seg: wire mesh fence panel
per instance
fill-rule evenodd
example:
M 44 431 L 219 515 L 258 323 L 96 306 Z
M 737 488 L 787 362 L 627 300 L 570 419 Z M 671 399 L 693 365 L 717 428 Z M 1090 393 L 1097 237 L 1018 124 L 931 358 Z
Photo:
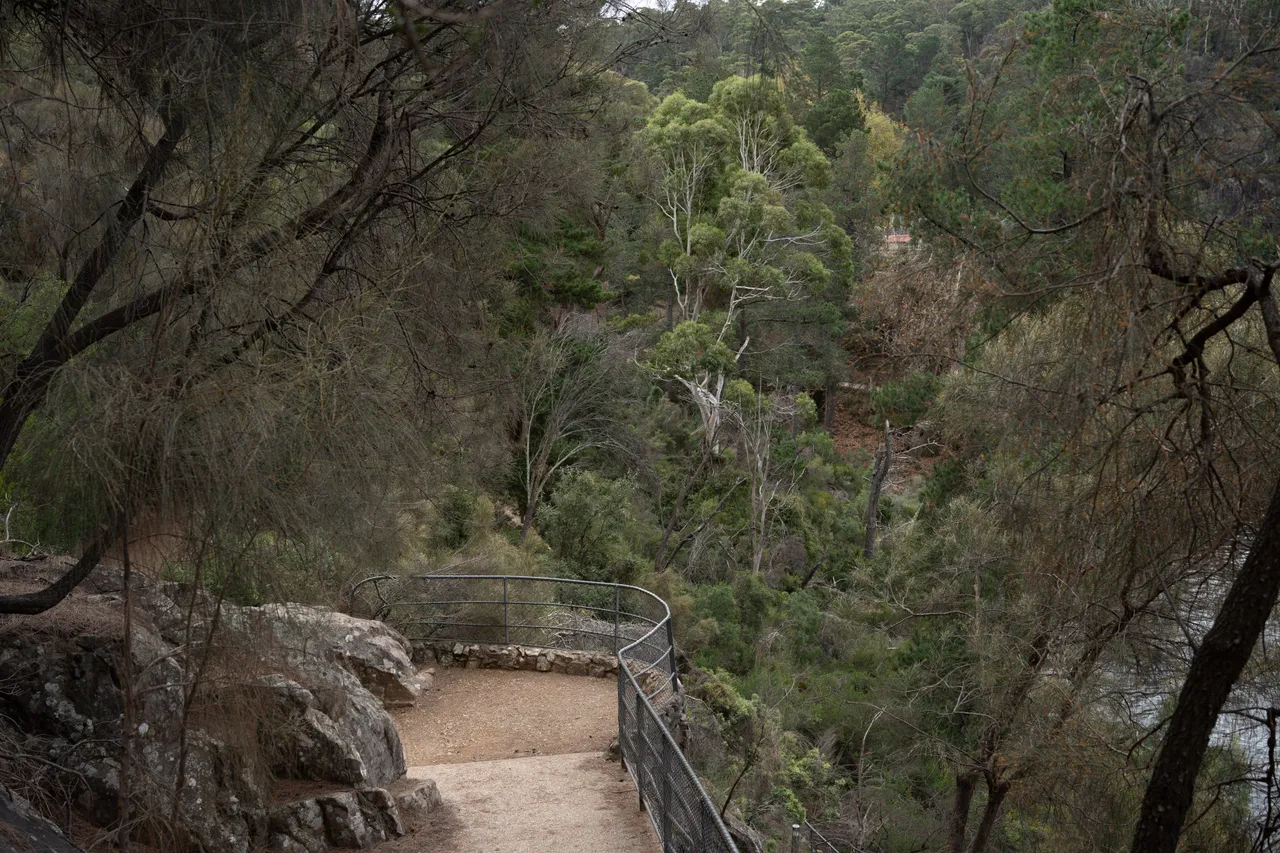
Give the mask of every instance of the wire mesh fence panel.
M 522 576 L 430 575 L 410 578 L 373 577 L 359 586 L 363 605 L 401 630 L 410 640 L 515 645 L 612 654 L 618 656 L 618 740 L 622 761 L 636 784 L 640 808 L 646 809 L 667 853 L 738 853 L 727 829 L 667 724 L 679 718 L 681 696 L 669 607 L 659 597 L 639 587 L 579 580 Z

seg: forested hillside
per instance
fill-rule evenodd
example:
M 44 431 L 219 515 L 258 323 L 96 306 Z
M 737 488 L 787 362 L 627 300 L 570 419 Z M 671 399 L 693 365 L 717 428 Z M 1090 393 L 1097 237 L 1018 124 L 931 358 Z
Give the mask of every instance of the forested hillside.
M 1272 283 L 1280 264 L 1280 14 L 1272 0 L 766 0 L 631 6 L 626 3 L 378 0 L 3 0 L 0 4 L 0 505 L 8 555 L 73 554 L 76 563 L 53 585 L 1 590 L 0 614 L 37 614 L 55 605 L 102 561 L 199 586 L 242 606 L 283 600 L 347 608 L 352 586 L 367 575 L 456 571 L 556 576 L 644 585 L 671 601 L 687 670 L 688 756 L 733 825 L 770 851 L 806 820 L 842 851 L 981 853 L 1280 850 L 1271 613 L 1280 592 L 1280 312 Z

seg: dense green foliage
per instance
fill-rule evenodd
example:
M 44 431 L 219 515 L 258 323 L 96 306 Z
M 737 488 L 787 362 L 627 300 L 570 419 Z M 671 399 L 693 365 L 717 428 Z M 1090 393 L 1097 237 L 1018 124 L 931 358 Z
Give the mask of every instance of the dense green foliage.
M 773 843 L 807 819 L 845 850 L 891 853 L 1080 853 L 1128 849 L 1163 728 L 1204 628 L 1251 541 L 1280 459 L 1280 382 L 1261 271 L 1277 263 L 1280 104 L 1274 12 L 1265 2 L 1126 4 L 1111 0 L 711 1 L 616 15 L 531 4 L 522 16 L 418 27 L 460 77 L 438 83 L 377 5 L 358 4 L 373 52 L 350 61 L 401 69 L 378 97 L 353 88 L 340 64 L 317 71 L 302 107 L 227 71 L 222 117 L 183 141 L 144 223 L 91 309 L 105 313 L 202 265 L 226 277 L 221 289 L 191 285 L 153 317 L 102 339 L 63 368 L 0 472 L 8 548 L 76 550 L 110 517 L 110 543 L 172 533 L 186 544 L 149 554 L 153 568 L 252 602 L 281 598 L 338 603 L 359 575 L 449 567 L 645 584 L 671 601 L 689 663 L 690 754 L 716 800 Z M 163 125 L 154 90 L 121 71 L 104 77 L 85 56 L 45 67 L 39 14 L 11 17 L 4 140 L 15 177 L 2 185 L 7 243 L 0 250 L 0 370 L 10 390 L 79 263 L 90 254 L 65 229 L 94 234 Z M 1269 850 L 1275 826 L 1258 733 L 1276 674 L 1261 651 L 1236 689 L 1245 737 L 1215 736 L 1199 772 L 1183 851 Z M 325 228 L 283 240 L 279 222 L 377 171 Z M 405 132 L 385 161 L 361 163 L 361 150 L 394 103 Z M 875 459 L 887 420 L 897 452 L 878 500 L 869 508 Z M 478 57 L 513 34 L 531 39 L 519 62 L 497 68 Z M 65 159 L 109 174 L 87 188 L 57 177 Z M 244 105 L 257 97 L 280 107 L 260 118 Z M 1211 286 L 1223 268 L 1257 273 Z

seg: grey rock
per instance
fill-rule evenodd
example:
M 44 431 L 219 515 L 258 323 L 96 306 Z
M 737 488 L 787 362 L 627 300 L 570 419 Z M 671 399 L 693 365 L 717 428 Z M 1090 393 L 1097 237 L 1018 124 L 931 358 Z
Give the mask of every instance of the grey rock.
M 406 758 L 395 727 L 384 706 L 420 692 L 426 679 L 416 677 L 404 640 L 385 626 L 310 607 L 299 615 L 293 607 L 243 608 L 221 603 L 206 593 L 134 575 L 133 669 L 139 702 L 131 738 L 134 802 L 171 804 L 176 790 L 181 842 L 198 849 L 244 853 L 265 843 L 278 849 L 317 851 L 329 847 L 327 824 L 346 841 L 368 845 L 403 831 L 395 801 L 380 787 L 404 775 Z M 123 706 L 120 688 L 122 652 L 117 618 L 101 633 L 12 632 L 0 639 L 0 679 L 12 688 L 0 693 L 0 734 L 18 749 L 67 769 L 65 782 L 83 816 L 100 826 L 117 822 Z M 203 702 L 247 709 L 252 723 L 192 718 L 182 732 L 189 665 L 208 650 L 233 662 L 248 653 L 282 674 L 233 685 L 208 684 Z M 283 810 L 268 806 L 267 770 L 286 776 L 360 786 L 366 792 Z M 99 570 L 77 601 L 94 612 L 118 617 L 123 588 L 121 573 Z M 222 630 L 209 637 L 215 614 Z M 364 686 L 362 679 L 380 691 L 381 699 Z
M 277 849 L 287 851 L 290 853 L 309 853 L 308 848 L 289 835 L 274 833 L 268 836 L 267 845 L 269 849 Z
M 406 834 L 396 801 L 386 790 L 378 788 L 365 789 L 333 792 L 270 807 L 268 818 L 267 846 L 274 849 L 315 853 L 333 847 L 348 849 L 363 849 Z
M 376 698 L 355 684 L 349 688 L 342 713 L 335 716 L 335 712 L 329 713 L 341 735 L 354 746 L 365 765 L 364 785 L 379 787 L 402 777 L 407 769 L 405 753 L 394 722 Z
M 201 731 L 189 733 L 180 806 L 180 821 L 191 843 L 198 849 L 248 852 L 265 829 L 261 805 L 267 798 L 265 780 L 226 743 Z M 163 803 L 166 791 L 171 793 L 177 781 L 175 771 L 149 764 L 149 779 L 153 788 L 146 800 Z
M 272 724 L 272 737 L 263 744 L 273 774 L 279 777 L 353 784 L 366 784 L 368 775 L 366 765 L 355 745 L 340 732 L 333 719 L 319 709 L 315 694 L 297 682 L 278 675 L 271 675 L 258 680 L 267 695 L 265 705 Z
M 354 791 L 347 791 L 326 796 L 317 800 L 323 816 L 326 835 L 330 843 L 337 847 L 358 849 L 366 846 L 371 834 L 360 806 L 360 801 Z
M 415 783 L 407 789 L 396 795 L 395 799 L 397 808 L 402 819 L 413 820 L 420 820 L 427 817 L 439 807 L 442 801 L 436 782 L 429 780 L 424 780 Z
M 352 673 L 322 657 L 295 655 L 286 658 L 286 662 L 293 670 L 296 681 L 278 676 L 262 679 L 259 683 L 277 695 L 277 707 L 285 723 L 275 734 L 276 748 L 271 751 L 280 756 L 296 746 L 299 751 L 294 771 L 285 771 L 290 777 L 376 787 L 382 786 L 404 775 L 406 766 L 404 750 L 394 723 L 381 701 L 371 694 Z M 275 762 L 276 768 L 290 763 L 286 758 Z M 359 767 L 352 759 L 359 758 Z
M 405 638 L 385 623 L 353 617 L 326 609 L 293 604 L 272 604 L 260 607 L 240 608 L 226 622 L 231 630 L 253 638 L 292 660 L 320 658 L 337 664 L 355 676 L 364 687 L 388 706 L 412 705 L 421 691 L 413 681 L 417 670 L 411 659 L 411 646 Z
M 0 676 L 15 688 L 0 695 L 0 716 L 15 722 L 18 731 L 10 735 L 24 750 L 66 769 L 66 782 L 80 811 L 96 825 L 107 825 L 119 820 L 120 749 L 123 702 L 119 687 L 122 646 L 117 639 L 106 637 L 6 637 L 0 652 Z M 194 728 L 186 732 L 185 750 L 178 729 L 184 697 L 182 667 L 167 654 L 173 648 L 147 629 L 136 624 L 132 637 L 137 695 L 137 726 L 130 739 L 134 772 L 132 784 L 135 802 L 171 803 L 176 790 L 183 833 L 192 845 L 241 853 L 249 851 L 257 824 L 253 809 L 265 798 L 265 783 L 240 754 L 214 735 Z
M 297 735 L 299 758 L 302 772 L 294 778 L 332 781 L 353 784 L 364 784 L 369 782 L 366 764 L 352 742 L 344 738 L 332 720 L 315 708 L 308 708 L 300 720 L 305 729 Z
M 432 686 L 434 678 L 434 673 L 427 670 L 421 670 L 412 678 L 412 683 L 416 688 L 420 695 Z
M 38 813 L 26 800 L 0 786 L 0 853 L 30 853 L 34 851 L 46 851 L 50 853 L 81 853 L 80 849 L 68 841 L 57 827 Z
M 357 791 L 357 795 L 372 837 L 377 833 L 381 833 L 378 840 L 386 840 L 404 835 L 406 831 L 396 798 L 392 796 L 388 790 L 380 788 L 369 788 Z
M 275 849 L 298 851 L 304 850 L 310 853 L 318 853 L 328 847 L 323 814 L 319 804 L 314 798 L 271 807 L 268 814 L 268 846 Z

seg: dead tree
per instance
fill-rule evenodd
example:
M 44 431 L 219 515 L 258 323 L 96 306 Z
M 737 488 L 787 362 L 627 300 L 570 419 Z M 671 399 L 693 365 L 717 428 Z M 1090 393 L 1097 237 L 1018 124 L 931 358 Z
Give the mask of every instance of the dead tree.
M 893 455 L 892 439 L 889 422 L 885 420 L 884 444 L 876 451 L 868 500 L 864 556 L 869 559 L 874 555 L 878 514 L 878 504 L 882 487 L 890 471 Z

